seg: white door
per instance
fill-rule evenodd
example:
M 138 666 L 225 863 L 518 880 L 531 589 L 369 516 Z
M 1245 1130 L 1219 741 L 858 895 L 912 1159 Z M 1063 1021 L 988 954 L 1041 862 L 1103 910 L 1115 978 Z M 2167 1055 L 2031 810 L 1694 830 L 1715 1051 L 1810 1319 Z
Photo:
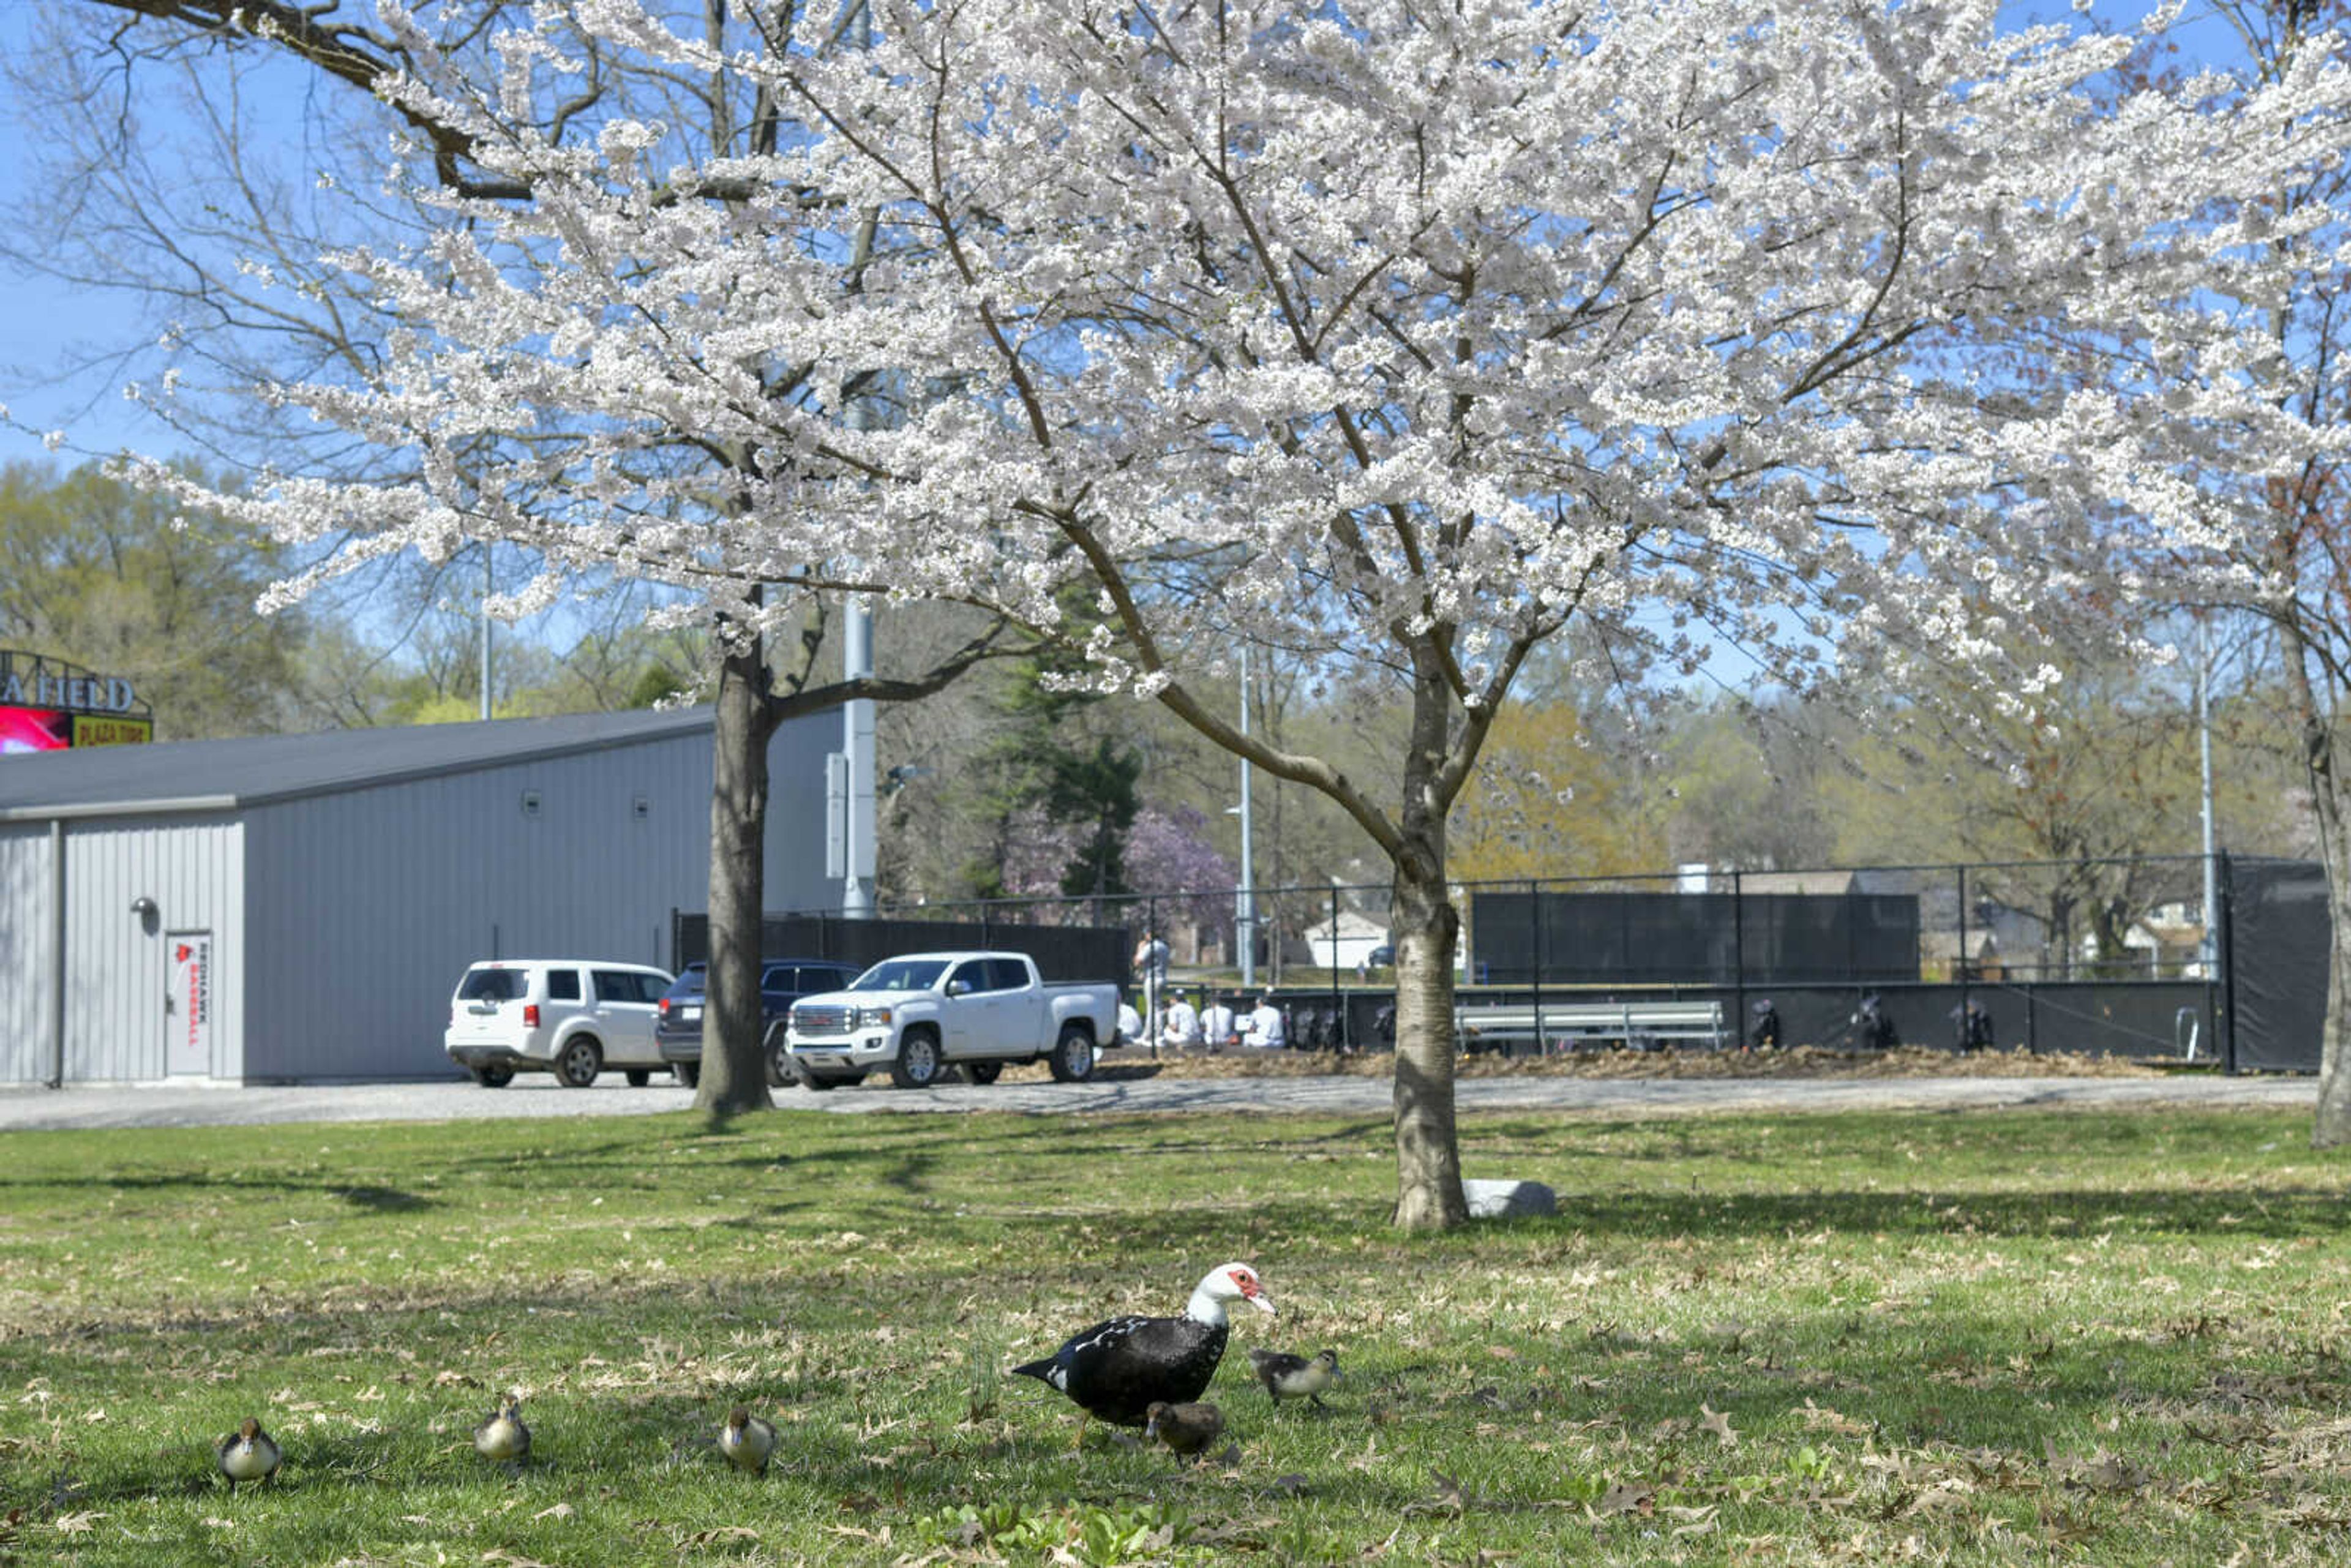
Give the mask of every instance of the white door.
M 943 998 L 940 1010 L 946 1055 L 955 1058 L 994 1055 L 998 1051 L 998 998 L 991 992 L 987 963 L 984 960 L 967 960 L 957 967 L 942 988 Z
M 658 1003 L 664 988 L 652 977 L 632 971 L 594 970 L 591 980 L 595 995 L 592 1010 L 605 1061 L 613 1065 L 648 1066 L 660 1064 L 653 1030 L 658 1015 Z
M 213 1071 L 213 1040 L 215 974 L 213 936 L 209 931 L 169 933 L 165 938 L 170 977 L 165 999 L 166 1040 L 166 1071 L 172 1075 L 209 1075 Z

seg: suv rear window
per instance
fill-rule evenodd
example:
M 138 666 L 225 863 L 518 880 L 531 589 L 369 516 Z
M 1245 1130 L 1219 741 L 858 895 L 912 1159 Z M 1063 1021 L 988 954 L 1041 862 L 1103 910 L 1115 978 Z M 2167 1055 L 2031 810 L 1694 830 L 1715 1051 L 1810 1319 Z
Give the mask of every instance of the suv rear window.
M 519 999 L 525 996 L 528 987 L 528 971 L 517 969 L 473 969 L 464 975 L 457 991 L 457 999 L 463 1001 L 481 1000 L 497 1002 Z

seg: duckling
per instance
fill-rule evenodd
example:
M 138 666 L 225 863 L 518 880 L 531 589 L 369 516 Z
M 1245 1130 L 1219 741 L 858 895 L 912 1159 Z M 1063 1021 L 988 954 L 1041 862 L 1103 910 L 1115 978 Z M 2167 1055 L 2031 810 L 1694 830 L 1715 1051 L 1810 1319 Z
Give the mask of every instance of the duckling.
M 517 1470 L 530 1454 L 531 1433 L 519 1416 L 518 1397 L 508 1396 L 501 1399 L 494 1414 L 474 1428 L 474 1445 L 477 1452 L 493 1462 L 503 1463 Z
M 261 1429 L 256 1419 L 247 1417 L 235 1432 L 219 1439 L 215 1447 L 216 1466 L 227 1479 L 233 1494 L 239 1480 L 266 1482 L 274 1477 L 282 1463 L 282 1451 L 277 1443 Z
M 767 1420 L 752 1416 L 746 1406 L 737 1405 L 732 1408 L 718 1436 L 719 1448 L 736 1468 L 764 1477 L 776 1442 L 776 1428 Z
M 1334 1350 L 1325 1349 L 1310 1360 L 1292 1354 L 1252 1347 L 1249 1353 L 1256 1371 L 1278 1406 L 1283 1396 L 1305 1396 L 1317 1408 L 1324 1408 L 1319 1393 L 1342 1377 Z
M 1163 1440 L 1171 1450 L 1187 1459 L 1201 1453 L 1222 1434 L 1224 1424 L 1220 1411 L 1215 1404 L 1201 1402 L 1171 1403 L 1160 1401 L 1152 1403 L 1146 1410 L 1145 1438 Z

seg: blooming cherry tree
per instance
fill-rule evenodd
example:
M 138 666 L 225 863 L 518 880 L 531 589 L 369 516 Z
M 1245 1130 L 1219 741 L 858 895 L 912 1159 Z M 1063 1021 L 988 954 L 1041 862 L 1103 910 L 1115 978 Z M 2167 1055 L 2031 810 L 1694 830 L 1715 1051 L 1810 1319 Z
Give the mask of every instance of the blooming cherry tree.
M 505 65 L 495 88 L 440 71 L 421 40 L 413 74 L 380 86 L 413 120 L 452 129 L 492 188 L 527 185 L 529 204 L 444 193 L 451 225 L 424 251 L 348 258 L 412 329 L 371 375 L 268 390 L 355 434 L 422 453 L 421 477 L 390 490 L 269 475 L 226 505 L 303 538 L 361 529 L 360 552 L 515 537 L 554 564 L 526 608 L 590 561 L 734 596 L 747 626 L 810 594 L 872 593 L 980 605 L 1083 653 L 1094 685 L 1162 703 L 1215 742 L 1342 805 L 1391 861 L 1397 973 L 1397 1222 L 1430 1228 L 1464 1218 L 1453 1114 L 1452 972 L 1458 922 L 1447 893 L 1447 819 L 1526 659 L 1573 623 L 1593 659 L 1695 671 L 1729 644 L 1801 691 L 1840 680 L 1901 681 L 1926 659 L 1977 670 L 1987 702 L 2020 706 L 2045 681 L 2034 639 L 2099 570 L 2099 524 L 2120 507 L 2174 530 L 2199 526 L 2195 463 L 2217 418 L 2258 399 L 2248 320 L 2275 282 L 2225 202 L 2340 156 L 2346 81 L 2319 52 L 2220 109 L 2198 87 L 2126 91 L 2113 76 L 2131 41 L 2000 26 L 1993 0 L 1933 5 L 1667 0 L 1643 6 L 1204 4 L 1189 7 L 875 0 L 870 52 L 680 33 L 632 0 L 581 0 L 494 40 Z M 555 145 L 514 110 L 580 90 L 583 68 L 553 45 L 559 16 L 690 79 L 739 75 L 775 118 L 764 146 L 705 157 L 651 120 L 612 120 L 591 145 Z M 1243 734 L 1223 717 L 1233 655 L 1250 643 L 1294 650 L 1327 678 L 1409 707 L 1404 752 L 1376 778 Z

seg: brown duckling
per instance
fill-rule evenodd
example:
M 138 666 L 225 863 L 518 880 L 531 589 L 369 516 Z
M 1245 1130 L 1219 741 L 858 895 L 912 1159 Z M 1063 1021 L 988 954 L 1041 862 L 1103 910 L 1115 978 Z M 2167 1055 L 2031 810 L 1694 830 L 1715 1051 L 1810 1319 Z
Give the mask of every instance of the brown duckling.
M 282 1463 L 283 1455 L 278 1444 L 261 1429 L 256 1419 L 247 1417 L 235 1432 L 220 1438 L 215 1447 L 216 1466 L 228 1479 L 232 1494 L 239 1481 L 266 1482 L 274 1477 Z
M 1318 1396 L 1342 1376 L 1334 1350 L 1325 1349 L 1311 1359 L 1289 1353 L 1253 1348 L 1248 1353 L 1259 1378 L 1277 1405 L 1286 1396 L 1305 1396 L 1319 1408 L 1326 1408 Z
M 718 1436 L 719 1448 L 735 1467 L 764 1477 L 776 1442 L 776 1428 L 767 1420 L 752 1416 L 747 1406 L 737 1405 L 732 1408 Z
M 1224 1424 L 1221 1413 L 1215 1404 L 1201 1402 L 1171 1403 L 1160 1401 L 1150 1404 L 1146 1412 L 1145 1438 L 1162 1440 L 1175 1453 L 1188 1459 L 1201 1453 L 1223 1433 Z

